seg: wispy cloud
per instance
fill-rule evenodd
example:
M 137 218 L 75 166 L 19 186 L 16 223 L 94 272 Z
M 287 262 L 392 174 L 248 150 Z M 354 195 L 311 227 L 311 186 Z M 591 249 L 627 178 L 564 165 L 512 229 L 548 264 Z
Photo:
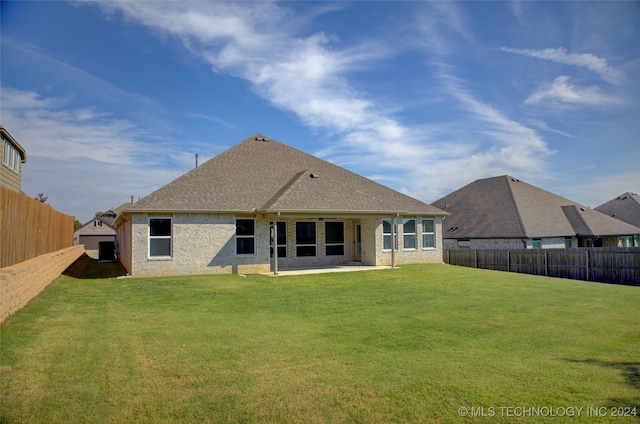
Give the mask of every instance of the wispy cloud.
M 163 147 L 154 136 L 126 120 L 113 117 L 92 107 L 74 107 L 69 98 L 43 97 L 32 91 L 23 91 L 4 86 L 0 95 L 2 103 L 3 124 L 19 135 L 29 149 L 30 155 L 54 159 L 89 159 L 106 164 L 143 165 L 157 165 L 157 156 L 151 153 L 162 151 Z M 150 144 L 149 139 L 157 142 Z
M 185 112 L 185 115 L 194 118 L 203 119 L 223 126 L 226 128 L 230 129 L 234 129 L 237 127 L 236 126 L 222 119 L 216 117 L 198 113 L 189 112 Z
M 525 104 L 550 103 L 562 103 L 597 106 L 605 106 L 618 104 L 622 103 L 619 99 L 602 93 L 598 87 L 592 87 L 580 88 L 570 83 L 570 77 L 566 76 L 561 76 L 554 79 L 553 83 L 545 85 L 539 88 L 524 101 Z
M 589 53 L 568 53 L 566 49 L 561 47 L 555 49 L 551 48 L 539 50 L 525 49 L 519 49 L 502 47 L 501 50 L 506 52 L 523 55 L 531 57 L 568 65 L 583 67 L 598 74 L 604 80 L 615 85 L 621 85 L 626 81 L 626 77 L 623 72 L 609 65 L 606 60 Z

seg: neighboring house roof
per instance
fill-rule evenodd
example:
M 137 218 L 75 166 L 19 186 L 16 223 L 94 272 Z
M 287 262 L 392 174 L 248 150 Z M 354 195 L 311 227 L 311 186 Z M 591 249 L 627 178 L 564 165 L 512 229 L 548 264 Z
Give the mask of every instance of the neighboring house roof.
M 612 218 L 604 214 L 509 176 L 502 176 L 478 180 L 432 203 L 432 204 L 452 214 L 443 223 L 443 238 L 531 238 L 573 236 L 607 236 L 640 234 L 640 228 Z
M 16 149 L 20 154 L 22 163 L 26 163 L 27 162 L 27 158 L 26 151 L 11 135 L 6 129 L 4 126 L 0 125 L 0 134 L 2 138 L 7 140 L 12 144 L 13 144 Z
M 595 208 L 598 211 L 615 218 L 636 226 L 640 227 L 640 196 L 634 193 L 626 192 Z
M 74 232 L 74 237 L 80 235 L 86 236 L 87 235 L 115 235 L 116 231 L 113 225 L 115 218 L 106 217 L 97 217 L 84 224 L 84 225 Z M 101 223 L 100 225 L 96 225 L 96 223 Z
M 442 216 L 447 214 L 432 206 L 386 187 L 354 173 L 257 133 L 135 203 L 124 207 L 123 212 L 270 212 L 294 212 L 305 213 L 316 212 L 339 213 L 392 213 Z

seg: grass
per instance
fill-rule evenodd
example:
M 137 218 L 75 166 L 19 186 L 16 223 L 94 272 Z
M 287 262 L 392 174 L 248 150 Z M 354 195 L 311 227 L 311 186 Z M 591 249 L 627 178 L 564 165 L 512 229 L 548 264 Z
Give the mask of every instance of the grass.
M 615 408 L 640 408 L 640 288 L 573 281 L 441 265 L 406 266 L 393 270 L 273 277 L 254 275 L 199 276 L 138 279 L 95 278 L 100 266 L 86 257 L 77 265 L 87 268 L 70 270 L 0 328 L 0 423 L 76 423 L 183 422 L 283 423 L 482 422 L 640 422 L 639 416 L 612 418 Z M 459 415 L 462 406 L 475 415 L 495 416 L 484 418 Z M 529 417 L 536 412 L 547 416 L 551 410 L 557 417 Z M 585 408 L 568 417 L 568 407 Z

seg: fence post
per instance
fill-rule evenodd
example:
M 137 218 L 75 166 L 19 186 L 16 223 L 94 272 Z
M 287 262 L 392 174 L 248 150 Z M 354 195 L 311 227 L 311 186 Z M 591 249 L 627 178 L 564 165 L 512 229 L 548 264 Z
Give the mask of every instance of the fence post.
M 507 254 L 507 272 L 510 272 L 510 252 L 508 249 Z
M 548 276 L 548 251 L 545 251 L 544 264 L 544 268 L 545 276 Z
M 590 274 L 589 259 L 590 261 L 589 255 L 589 251 L 587 248 L 586 253 L 586 261 L 585 265 L 586 271 L 586 281 L 590 281 Z
M 474 250 L 474 267 L 477 268 L 478 268 L 478 261 L 477 254 L 477 250 Z

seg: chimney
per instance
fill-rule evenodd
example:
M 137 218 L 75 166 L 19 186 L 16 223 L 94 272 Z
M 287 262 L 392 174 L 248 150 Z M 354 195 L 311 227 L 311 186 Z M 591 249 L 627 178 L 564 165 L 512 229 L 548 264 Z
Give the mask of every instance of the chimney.
M 135 203 L 134 202 L 134 197 L 132 194 L 131 199 L 131 204 Z
M 196 153 L 195 156 L 195 166 L 197 169 L 198 165 L 199 159 L 199 154 Z

